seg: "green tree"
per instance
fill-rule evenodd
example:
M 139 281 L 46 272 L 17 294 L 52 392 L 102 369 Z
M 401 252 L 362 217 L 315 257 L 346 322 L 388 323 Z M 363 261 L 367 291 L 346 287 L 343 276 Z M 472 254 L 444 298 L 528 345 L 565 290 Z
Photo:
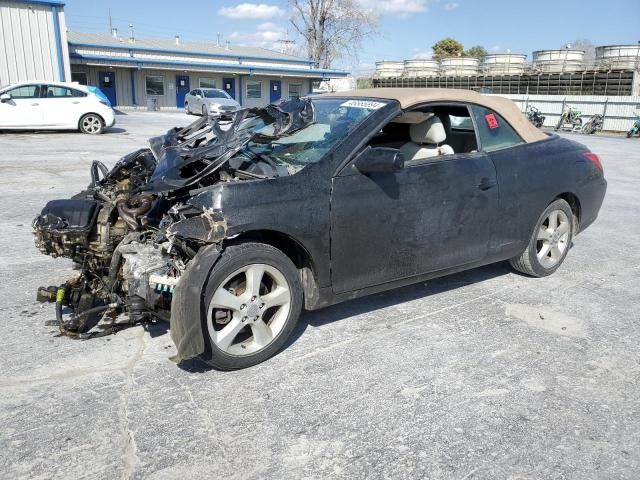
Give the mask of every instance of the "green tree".
M 473 47 L 472 47 L 465 52 L 465 56 L 470 57 L 481 59 L 488 54 L 488 51 L 482 46 L 478 45 Z
M 441 40 L 434 44 L 432 48 L 433 52 L 433 57 L 436 59 L 441 59 L 445 58 L 462 56 L 464 53 L 464 47 L 461 43 L 454 39 L 449 37 Z

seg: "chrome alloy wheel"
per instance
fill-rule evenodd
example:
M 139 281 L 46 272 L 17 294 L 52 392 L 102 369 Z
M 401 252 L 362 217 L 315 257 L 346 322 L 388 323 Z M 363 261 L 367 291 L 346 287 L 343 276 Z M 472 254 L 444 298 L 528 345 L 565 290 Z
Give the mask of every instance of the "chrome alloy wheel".
M 253 354 L 263 349 L 274 341 L 282 331 L 291 310 L 291 294 L 289 286 L 284 276 L 278 269 L 266 264 L 250 264 L 237 270 L 226 278 L 216 290 L 209 304 L 207 318 L 209 334 L 215 346 L 229 355 L 240 356 Z
M 95 134 L 100 132 L 102 128 L 102 122 L 100 118 L 95 115 L 88 115 L 83 118 L 82 122 L 82 126 L 84 131 L 91 134 Z
M 570 239 L 570 220 L 566 214 L 560 210 L 553 210 L 541 224 L 537 235 L 536 250 L 538 260 L 543 267 L 548 269 L 556 266 L 562 259 L 569 245 Z

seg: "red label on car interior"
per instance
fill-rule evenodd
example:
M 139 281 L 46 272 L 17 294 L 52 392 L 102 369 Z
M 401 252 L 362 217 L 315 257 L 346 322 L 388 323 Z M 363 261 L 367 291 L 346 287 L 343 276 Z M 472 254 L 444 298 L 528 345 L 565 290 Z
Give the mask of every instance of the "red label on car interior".
M 494 114 L 488 114 L 484 116 L 487 124 L 490 129 L 497 129 L 499 128 L 499 124 L 497 119 Z

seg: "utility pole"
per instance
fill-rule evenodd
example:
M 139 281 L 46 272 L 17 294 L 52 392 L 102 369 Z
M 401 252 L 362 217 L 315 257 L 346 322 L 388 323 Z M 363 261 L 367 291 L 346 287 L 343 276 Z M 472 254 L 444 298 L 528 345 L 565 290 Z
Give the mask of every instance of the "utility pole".
M 111 10 L 109 7 L 108 11 L 109 19 L 109 33 L 110 35 L 113 34 L 113 26 L 112 21 Z
M 289 53 L 289 46 L 294 44 L 297 43 L 293 40 L 290 40 L 289 37 L 288 30 L 287 30 L 285 39 L 281 39 L 277 40 L 277 43 L 280 43 L 282 46 L 280 50 L 281 53 Z

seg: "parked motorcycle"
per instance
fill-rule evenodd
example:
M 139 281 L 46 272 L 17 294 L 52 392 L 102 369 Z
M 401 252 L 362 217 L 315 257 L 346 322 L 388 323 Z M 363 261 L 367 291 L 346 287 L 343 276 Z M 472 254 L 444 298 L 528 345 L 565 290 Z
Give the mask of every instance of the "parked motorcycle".
M 537 108 L 530 105 L 527 110 L 526 115 L 528 119 L 532 124 L 538 128 L 541 128 L 544 124 L 545 118 Z
M 591 117 L 589 121 L 585 123 L 582 127 L 582 133 L 589 135 L 602 130 L 604 122 L 604 116 L 600 114 L 596 114 Z
M 582 126 L 581 111 L 577 110 L 570 106 L 567 106 L 563 112 L 555 128 L 556 132 L 562 128 L 564 130 L 576 131 L 576 130 L 580 131 Z
M 637 111 L 636 114 L 637 118 L 634 122 L 633 126 L 627 133 L 627 138 L 631 138 L 634 134 L 640 136 L 640 111 Z

